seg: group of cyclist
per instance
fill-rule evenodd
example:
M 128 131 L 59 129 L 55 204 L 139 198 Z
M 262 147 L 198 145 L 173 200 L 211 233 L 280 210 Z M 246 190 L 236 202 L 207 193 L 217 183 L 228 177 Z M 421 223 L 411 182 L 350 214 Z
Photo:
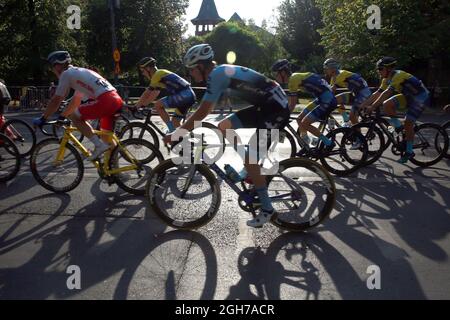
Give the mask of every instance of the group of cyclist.
M 194 122 L 203 120 L 213 109 L 225 92 L 229 95 L 238 97 L 251 104 L 251 106 L 231 114 L 218 124 L 218 128 L 225 134 L 226 130 L 235 130 L 241 128 L 272 129 L 281 129 L 288 124 L 290 115 L 298 103 L 298 95 L 301 90 L 314 96 L 315 100 L 306 107 L 297 119 L 301 136 L 307 141 L 309 132 L 323 142 L 327 148 L 333 149 L 335 143 L 322 134 L 313 124 L 325 117 L 340 105 L 348 103 L 351 94 L 354 100 L 350 115 L 343 114 L 345 121 L 350 120 L 352 125 L 358 123 L 358 109 L 363 108 L 372 111 L 383 105 L 385 111 L 391 118 L 391 124 L 398 130 L 402 130 L 402 123 L 394 116 L 399 108 L 408 108 L 404 127 L 407 139 L 407 151 L 398 162 L 405 163 L 413 156 L 412 144 L 414 136 L 413 125 L 429 102 L 429 93 L 420 80 L 405 72 L 395 69 L 396 59 L 389 57 L 381 58 L 376 65 L 382 80 L 380 87 L 373 95 L 362 75 L 341 69 L 339 63 L 333 59 L 327 59 L 324 63 L 324 72 L 331 79 L 329 83 L 319 75 L 311 72 L 293 73 L 289 61 L 285 59 L 276 61 L 272 67 L 276 81 L 254 70 L 241 66 L 225 64 L 218 66 L 214 60 L 214 51 L 209 44 L 199 44 L 190 48 L 184 56 L 183 62 L 193 80 L 199 83 L 206 83 L 206 91 L 196 111 L 180 126 L 180 121 L 197 99 L 189 82 L 176 74 L 166 70 L 157 68 L 155 58 L 145 57 L 138 62 L 139 71 L 150 80 L 150 85 L 141 96 L 135 107 L 141 107 L 153 102 L 156 110 L 169 129 L 163 142 L 170 143 L 185 130 L 189 131 L 194 128 Z M 74 89 L 75 93 L 63 115 L 71 119 L 74 125 L 87 137 L 92 141 L 95 147 L 90 158 L 94 159 L 110 148 L 111 141 L 101 141 L 86 120 L 100 119 L 101 130 L 111 131 L 115 114 L 122 108 L 123 102 L 116 90 L 109 82 L 96 72 L 71 65 L 71 57 L 67 51 L 54 51 L 47 58 L 53 72 L 59 79 L 58 87 L 42 117 L 32 120 L 36 126 L 42 125 L 56 110 L 69 93 L 69 89 Z M 243 180 L 248 175 L 253 182 L 261 204 L 260 212 L 256 217 L 248 221 L 247 226 L 260 227 L 272 218 L 274 211 L 268 192 L 265 178 L 261 174 L 261 168 L 247 155 L 240 175 Z M 348 88 L 350 92 L 335 96 L 336 88 Z M 158 99 L 162 88 L 168 92 L 168 96 Z M 92 102 L 79 105 L 84 98 L 90 98 Z M 171 118 L 167 112 L 167 108 L 175 108 Z M 282 89 L 283 84 L 288 86 L 288 94 Z M 358 148 L 357 140 L 351 148 Z

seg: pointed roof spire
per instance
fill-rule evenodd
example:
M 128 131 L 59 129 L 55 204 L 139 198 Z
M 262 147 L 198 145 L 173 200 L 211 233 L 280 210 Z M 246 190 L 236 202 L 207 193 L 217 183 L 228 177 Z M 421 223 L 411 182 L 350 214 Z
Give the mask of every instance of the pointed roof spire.
M 194 25 L 199 24 L 217 24 L 221 22 L 226 21 L 224 19 L 219 16 L 214 0 L 203 0 L 199 13 L 197 17 L 191 20 L 191 21 Z
M 231 22 L 235 22 L 244 23 L 243 19 L 239 16 L 237 12 L 235 12 L 230 18 L 228 21 Z

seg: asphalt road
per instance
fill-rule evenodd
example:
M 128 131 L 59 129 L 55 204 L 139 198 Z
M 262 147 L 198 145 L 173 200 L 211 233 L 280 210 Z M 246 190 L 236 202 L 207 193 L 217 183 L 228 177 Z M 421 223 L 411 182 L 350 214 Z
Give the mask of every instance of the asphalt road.
M 432 168 L 420 169 L 411 164 L 401 165 L 395 162 L 396 158 L 388 151 L 376 164 L 343 178 L 335 177 L 338 193 L 336 205 L 329 219 L 318 227 L 306 233 L 283 232 L 270 224 L 261 229 L 252 229 L 246 226 L 249 215 L 238 208 L 236 195 L 222 183 L 222 202 L 217 216 L 207 225 L 195 231 L 179 231 L 169 228 L 149 209 L 145 198 L 130 195 L 100 180 L 92 167 L 87 169 L 87 174 L 76 190 L 64 195 L 53 194 L 37 184 L 30 172 L 27 159 L 23 164 L 19 175 L 12 181 L 0 186 L 0 299 L 288 299 L 450 299 L 450 160 L 444 160 Z M 80 289 L 69 289 L 67 267 L 77 265 L 81 272 Z M 379 266 L 380 289 L 369 289 L 366 282 L 372 283 L 373 266 Z M 444 122 L 444 117 L 427 115 L 422 121 Z M 26 114 L 19 117 L 30 119 L 34 114 Z M 222 162 L 232 162 L 237 160 L 225 158 Z M 208 120 L 218 120 L 216 114 Z

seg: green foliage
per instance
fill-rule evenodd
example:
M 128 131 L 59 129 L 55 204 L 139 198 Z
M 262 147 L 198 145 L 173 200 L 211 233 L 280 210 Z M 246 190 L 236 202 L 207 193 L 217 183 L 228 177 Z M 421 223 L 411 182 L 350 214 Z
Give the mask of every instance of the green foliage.
M 279 13 L 277 31 L 283 45 L 289 55 L 290 60 L 302 64 L 312 56 L 323 55 L 323 49 L 320 43 L 321 38 L 317 30 L 323 26 L 320 11 L 317 7 L 314 0 L 284 0 L 278 9 Z
M 269 73 L 271 64 L 277 59 L 281 58 L 285 54 L 278 38 L 264 29 L 252 24 L 247 25 L 235 22 L 225 22 L 220 24 L 210 33 L 202 37 L 192 37 L 186 40 L 185 45 L 186 50 L 193 45 L 201 43 L 208 43 L 212 46 L 215 53 L 215 60 L 220 64 L 227 63 L 226 59 L 227 53 L 231 51 L 235 52 L 237 58 L 234 64 L 249 67 L 263 73 Z
M 48 72 L 41 58 L 45 58 L 49 52 L 59 49 L 69 50 L 76 65 L 85 66 L 93 65 L 108 77 L 112 77 L 113 70 L 110 11 L 108 5 L 108 0 L 1 0 L 0 5 L 0 40 L 3 45 L 0 48 L 0 75 L 6 79 L 9 84 L 33 84 L 48 83 L 52 77 Z M 137 71 L 135 64 L 141 57 L 151 55 L 157 59 L 161 67 L 170 68 L 179 66 L 179 58 L 183 51 L 182 41 L 183 25 L 182 17 L 188 4 L 188 0 L 122 0 L 120 9 L 116 10 L 116 30 L 118 45 L 121 52 L 121 70 L 131 75 L 131 81 L 137 83 Z M 68 30 L 66 23 L 69 15 L 66 11 L 69 5 L 78 5 L 81 9 L 81 30 Z
M 400 63 L 400 67 L 426 65 L 427 60 L 432 58 L 444 61 L 448 60 L 450 51 L 448 44 L 450 40 L 448 30 L 450 23 L 450 5 L 448 1 L 442 0 L 411 0 L 407 1 L 383 0 L 366 1 L 362 0 L 339 0 L 335 1 L 317 0 L 317 4 L 321 10 L 323 18 L 324 26 L 320 31 L 322 38 L 322 43 L 325 47 L 329 55 L 341 60 L 345 67 L 360 71 L 367 76 L 375 77 L 374 64 L 379 57 L 389 55 L 397 57 Z M 381 30 L 369 30 L 366 23 L 369 16 L 366 10 L 372 4 L 378 5 L 381 10 Z

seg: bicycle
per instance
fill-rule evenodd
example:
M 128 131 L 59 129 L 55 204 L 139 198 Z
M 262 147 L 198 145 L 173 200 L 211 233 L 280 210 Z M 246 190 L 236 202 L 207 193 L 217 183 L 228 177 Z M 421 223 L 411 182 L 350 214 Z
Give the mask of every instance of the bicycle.
M 8 136 L 4 134 L 0 133 L 0 182 L 5 182 L 10 180 L 14 178 L 17 174 L 19 172 L 21 163 L 19 150 L 12 140 Z
M 390 124 L 387 118 L 383 117 L 380 112 L 376 112 L 375 115 L 363 115 L 362 120 L 359 124 L 352 126 L 362 133 L 369 145 L 369 155 L 364 165 L 369 165 L 377 161 L 388 147 L 392 144 L 391 150 L 394 155 L 399 156 L 403 156 L 406 151 L 406 144 L 405 133 L 403 127 L 395 130 L 389 130 Z M 415 135 L 413 145 L 413 150 L 415 150 L 415 156 L 409 160 L 414 164 L 421 167 L 426 167 L 431 166 L 439 162 L 444 156 L 448 150 L 449 140 L 447 134 L 440 125 L 432 123 L 423 123 L 419 125 L 414 123 Z M 437 145 L 437 140 L 443 143 L 441 149 Z
M 130 122 L 124 114 L 123 109 L 120 113 L 116 113 L 115 116 L 114 128 L 114 132 L 121 140 L 125 136 L 120 136 L 120 131 L 121 133 L 122 128 Z M 54 124 L 56 125 L 52 125 L 52 133 L 54 137 L 61 138 L 64 133 L 62 126 Z M 97 120 L 87 120 L 95 130 L 100 130 L 100 122 L 97 118 Z M 60 106 L 58 113 L 60 114 L 67 106 L 70 101 L 63 101 Z M 80 142 L 82 142 L 85 136 L 80 132 L 74 132 L 75 135 Z M 45 134 L 48 135 L 48 133 Z M 128 137 L 131 138 L 131 136 Z
M 326 137 L 335 143 L 335 147 L 331 150 L 321 140 L 316 147 L 311 147 L 300 135 L 298 131 L 294 129 L 292 125 L 288 124 L 284 129 L 280 130 L 280 138 L 277 143 L 279 147 L 277 153 L 284 157 L 292 157 L 301 156 L 309 158 L 315 161 L 319 160 L 324 167 L 330 172 L 337 175 L 342 176 L 350 174 L 356 171 L 361 165 L 365 163 L 368 153 L 367 143 L 361 134 L 350 127 L 343 127 L 330 112 L 325 119 L 320 120 L 319 131 L 323 134 L 327 131 Z M 360 144 L 357 149 L 349 148 L 358 140 Z M 290 117 L 293 122 L 297 117 Z M 299 145 L 300 151 L 296 150 Z
M 76 188 L 80 183 L 84 174 L 84 165 L 80 153 L 86 157 L 90 156 L 90 153 L 73 134 L 77 129 L 71 126 L 70 121 L 57 120 L 46 123 L 50 125 L 59 124 L 65 129 L 62 139 L 52 137 L 41 141 L 37 144 L 30 158 L 30 165 L 33 176 L 41 186 L 55 193 L 66 193 Z M 104 153 L 103 160 L 96 160 L 92 161 L 100 177 L 107 181 L 109 185 L 116 184 L 122 189 L 132 194 L 143 195 L 146 181 L 153 164 L 163 161 L 163 155 L 148 141 L 137 139 L 128 139 L 120 141 L 114 133 L 94 130 L 95 135 L 110 137 L 117 145 L 113 150 L 109 150 Z
M 22 120 L 18 119 L 12 119 L 6 120 L 5 116 L 0 114 L 0 133 L 7 135 L 16 145 L 19 152 L 20 157 L 23 158 L 27 156 L 31 153 L 33 149 L 36 144 L 36 137 L 35 133 L 33 129 L 29 124 Z
M 251 213 L 254 218 L 256 211 L 260 206 L 258 197 L 253 185 L 244 181 L 240 182 L 240 187 L 232 180 L 226 174 L 215 162 L 205 161 L 205 150 L 209 147 L 201 137 L 202 145 L 196 144 L 196 148 L 191 155 L 191 164 L 176 164 L 172 158 L 162 162 L 152 171 L 147 184 L 145 193 L 151 207 L 158 217 L 168 225 L 177 229 L 196 229 L 206 224 L 217 214 L 221 200 L 221 194 L 218 177 L 222 179 L 238 196 L 238 205 L 243 211 Z M 336 190 L 333 178 L 322 166 L 311 160 L 304 158 L 290 158 L 280 162 L 276 173 L 266 176 L 269 194 L 276 212 L 270 223 L 280 228 L 293 231 L 303 231 L 311 228 L 322 222 L 330 213 L 334 206 L 336 195 Z

